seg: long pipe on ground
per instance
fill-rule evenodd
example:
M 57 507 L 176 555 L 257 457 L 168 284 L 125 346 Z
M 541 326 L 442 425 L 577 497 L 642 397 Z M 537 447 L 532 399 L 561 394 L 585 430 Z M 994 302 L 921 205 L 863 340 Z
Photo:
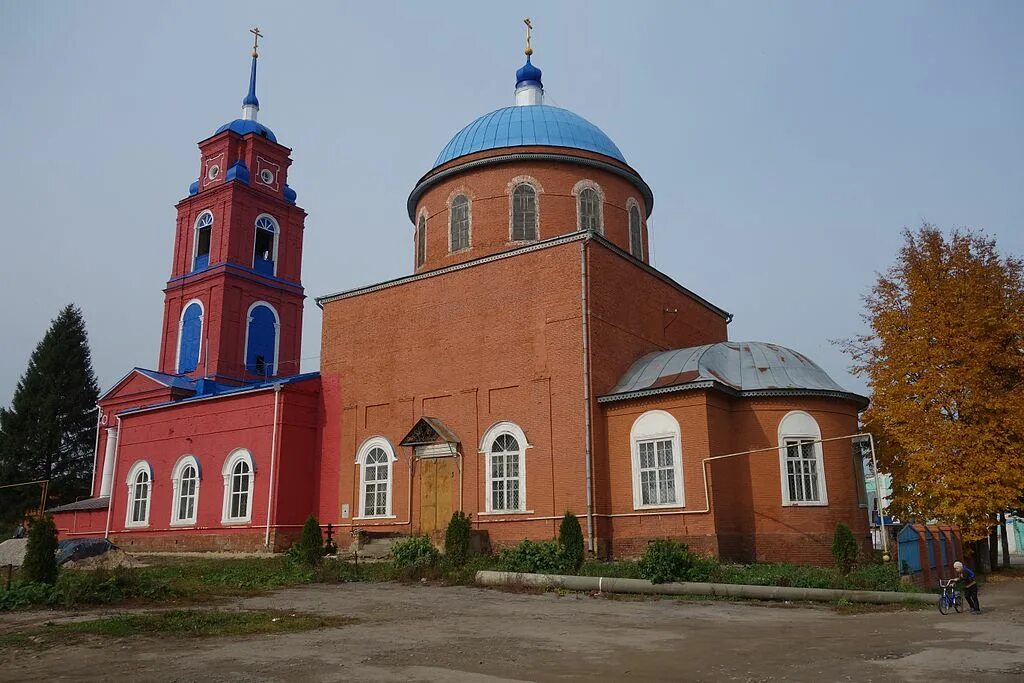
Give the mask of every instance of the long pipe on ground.
M 647 580 L 637 579 L 538 574 L 491 571 L 477 571 L 474 582 L 482 586 L 527 586 L 531 587 L 634 594 L 711 596 L 766 600 L 803 601 L 818 601 L 829 602 L 841 600 L 859 603 L 882 604 L 933 604 L 937 597 L 929 593 L 909 593 L 878 591 L 845 590 L 689 582 L 655 584 Z

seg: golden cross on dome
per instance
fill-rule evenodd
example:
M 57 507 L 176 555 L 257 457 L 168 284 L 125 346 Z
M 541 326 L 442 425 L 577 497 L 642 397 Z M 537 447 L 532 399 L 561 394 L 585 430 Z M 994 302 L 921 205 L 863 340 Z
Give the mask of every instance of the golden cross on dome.
M 532 55 L 533 51 L 531 45 L 531 34 L 532 26 L 530 18 L 528 16 L 523 20 L 526 27 L 526 46 L 524 52 L 527 56 Z
M 264 36 L 260 32 L 259 27 L 255 27 L 248 31 L 254 35 L 254 42 L 252 55 L 254 58 L 258 56 L 257 51 L 259 38 Z

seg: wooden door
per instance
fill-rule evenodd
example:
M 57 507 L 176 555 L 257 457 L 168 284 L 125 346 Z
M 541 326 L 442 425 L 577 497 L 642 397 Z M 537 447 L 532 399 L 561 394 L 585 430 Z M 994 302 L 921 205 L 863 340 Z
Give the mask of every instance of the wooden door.
M 419 533 L 433 536 L 439 532 L 442 536 L 453 513 L 452 500 L 456 474 L 455 458 L 450 457 L 443 458 L 424 458 L 417 461 L 420 483 L 420 500 Z

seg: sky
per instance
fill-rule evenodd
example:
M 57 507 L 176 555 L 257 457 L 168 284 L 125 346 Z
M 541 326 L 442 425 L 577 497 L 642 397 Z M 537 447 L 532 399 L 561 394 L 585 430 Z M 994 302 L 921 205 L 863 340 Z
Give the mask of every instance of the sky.
M 404 209 L 408 193 L 450 138 L 473 118 L 513 102 L 514 71 L 522 64 L 523 16 L 534 21 L 534 63 L 543 69 L 547 103 L 573 110 L 603 129 L 655 191 L 655 208 L 650 220 L 652 263 L 680 283 L 735 315 L 729 338 L 774 342 L 805 352 L 847 389 L 865 391 L 864 382 L 848 373 L 849 361 L 831 341 L 862 332 L 862 297 L 893 260 L 904 228 L 930 223 L 986 231 L 1006 254 L 1024 255 L 1024 134 L 1024 56 L 1019 37 L 1024 5 L 1016 2 L 516 2 L 12 2 L 0 2 L 0 205 L 4 214 L 0 277 L 0 406 L 7 403 L 35 345 L 61 307 L 72 301 L 84 310 L 97 376 L 106 390 L 133 366 L 157 366 L 164 285 L 170 273 L 176 204 L 199 173 L 198 141 L 238 115 L 247 86 L 252 25 L 262 30 L 259 85 L 260 117 L 293 152 L 289 181 L 305 210 L 303 371 L 318 369 L 321 316 L 314 297 L 410 273 L 413 229 Z

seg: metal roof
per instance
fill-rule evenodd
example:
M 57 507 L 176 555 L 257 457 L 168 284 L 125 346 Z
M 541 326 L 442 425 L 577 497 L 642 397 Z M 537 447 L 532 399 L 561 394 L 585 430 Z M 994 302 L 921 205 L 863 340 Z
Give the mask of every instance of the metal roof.
M 596 126 L 577 114 L 562 108 L 544 105 L 506 107 L 481 116 L 459 131 L 442 150 L 435 161 L 433 169 L 456 158 L 484 150 L 523 146 L 549 146 L 580 149 L 598 153 L 626 163 L 624 156 L 608 136 Z
M 107 509 L 109 502 L 109 497 L 105 496 L 86 499 L 48 509 L 47 513 L 59 512 L 82 511 L 88 510 Z
M 712 344 L 648 354 L 633 364 L 607 396 L 641 392 L 662 391 L 671 387 L 679 388 L 720 386 L 741 393 L 800 393 L 815 392 L 839 394 L 864 401 L 864 397 L 848 392 L 808 357 L 796 351 L 774 344 L 759 342 L 721 342 Z

